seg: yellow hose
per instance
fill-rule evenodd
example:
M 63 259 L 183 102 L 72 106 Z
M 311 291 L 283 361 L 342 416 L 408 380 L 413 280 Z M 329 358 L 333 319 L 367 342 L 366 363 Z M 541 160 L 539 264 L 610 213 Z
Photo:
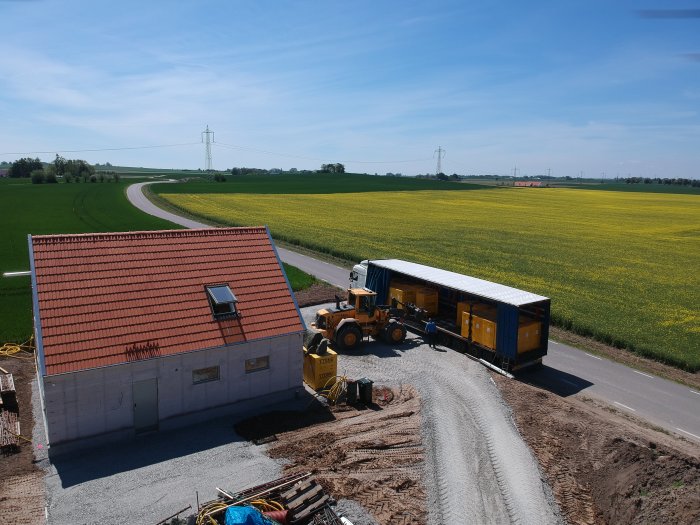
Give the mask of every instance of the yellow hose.
M 11 343 L 5 343 L 0 349 L 0 356 L 12 357 L 20 359 L 33 359 L 33 357 L 20 356 L 14 355 L 23 352 L 31 353 L 34 351 L 35 347 L 33 343 L 33 336 L 28 339 L 28 340 L 21 344 Z
M 343 375 L 344 376 L 337 376 L 329 378 L 322 389 L 317 393 L 321 396 L 327 398 L 330 404 L 335 405 L 343 394 L 347 389 L 347 377 Z M 333 383 L 330 387 L 328 386 L 332 381 Z
M 213 513 L 217 513 L 225 510 L 229 506 L 225 503 L 221 502 L 213 502 L 203 506 L 200 510 L 197 517 L 196 521 L 196 525 L 220 525 L 212 516 L 207 514 Z
M 276 501 L 264 499 L 260 499 L 249 502 L 252 506 L 256 507 L 259 511 L 264 512 L 274 511 L 279 510 L 285 510 L 284 506 L 280 503 Z

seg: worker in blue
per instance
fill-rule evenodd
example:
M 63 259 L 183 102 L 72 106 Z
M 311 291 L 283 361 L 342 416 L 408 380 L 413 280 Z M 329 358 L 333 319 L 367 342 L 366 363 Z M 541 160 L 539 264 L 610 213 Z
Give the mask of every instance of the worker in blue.
M 435 343 L 435 339 L 437 334 L 437 327 L 434 321 L 430 317 L 426 324 L 425 329 L 425 333 L 427 337 L 427 341 L 429 345 L 429 347 L 434 348 L 436 347 Z

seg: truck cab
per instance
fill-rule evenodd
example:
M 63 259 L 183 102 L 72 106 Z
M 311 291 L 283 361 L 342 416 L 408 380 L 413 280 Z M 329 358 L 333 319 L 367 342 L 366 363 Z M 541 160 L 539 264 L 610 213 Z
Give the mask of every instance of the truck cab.
M 350 288 L 364 288 L 366 285 L 367 271 L 369 262 L 368 260 L 364 260 L 355 265 L 350 273 Z

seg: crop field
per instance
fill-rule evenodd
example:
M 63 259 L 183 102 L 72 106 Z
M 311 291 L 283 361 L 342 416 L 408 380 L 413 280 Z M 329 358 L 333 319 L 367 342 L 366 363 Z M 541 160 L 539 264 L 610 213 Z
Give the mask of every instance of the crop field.
M 234 225 L 268 224 L 274 237 L 355 261 L 368 258 L 400 258 L 448 269 L 532 291 L 552 298 L 553 322 L 577 332 L 693 371 L 700 370 L 700 202 L 697 195 L 557 189 L 499 188 L 464 191 L 380 191 L 361 193 L 285 193 L 184 193 L 188 185 L 159 186 L 159 195 L 174 206 L 214 221 Z
M 125 198 L 125 183 L 95 183 L 34 185 L 22 180 L 11 179 L 0 181 L 0 209 L 4 210 L 2 228 L 0 232 L 0 272 L 29 270 L 27 234 L 47 234 L 176 229 L 180 227 L 169 222 L 148 215 L 134 208 Z M 29 277 L 0 278 L 0 345 L 5 342 L 25 340 L 31 335 L 32 323 L 31 286 Z M 315 282 L 314 278 L 294 267 L 284 266 L 294 290 L 306 288 Z
M 125 183 L 94 183 L 34 185 L 22 180 L 11 179 L 0 182 L 0 209 L 4 210 L 2 228 L 0 232 L 0 272 L 29 270 L 27 234 L 41 234 L 78 233 L 178 228 L 171 223 L 145 214 L 131 206 L 124 195 Z M 31 287 L 29 276 L 0 279 L 0 343 L 28 338 L 32 329 Z
M 455 182 L 403 177 L 393 177 L 350 174 L 294 174 L 257 176 L 229 176 L 224 183 L 196 182 L 179 185 L 158 185 L 151 187 L 154 193 L 208 193 L 309 194 L 352 193 L 382 191 L 454 190 L 459 191 L 479 189 L 480 185 Z

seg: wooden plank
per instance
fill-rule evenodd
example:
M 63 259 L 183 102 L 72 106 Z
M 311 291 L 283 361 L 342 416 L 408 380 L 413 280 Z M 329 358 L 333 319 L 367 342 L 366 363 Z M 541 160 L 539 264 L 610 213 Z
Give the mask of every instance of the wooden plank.
M 294 511 L 293 514 L 293 523 L 304 520 L 310 516 L 324 506 L 329 499 L 329 497 L 327 494 L 323 494 L 323 496 L 313 503 L 305 507 L 300 512 Z
M 0 393 L 6 393 L 15 392 L 15 386 L 13 376 L 12 374 L 0 374 Z
M 16 414 L 15 413 L 3 410 L 4 411 L 0 411 L 0 447 L 16 446 L 18 442 L 19 428 L 19 422 Z
M 290 499 L 294 497 L 297 493 L 305 491 L 309 489 L 316 482 L 312 479 L 308 479 L 310 480 L 303 481 L 292 486 L 290 489 L 280 495 L 284 499 Z
M 293 509 L 297 508 L 305 502 L 309 501 L 313 499 L 320 493 L 323 491 L 322 486 L 316 485 L 307 491 L 296 495 L 292 500 L 286 499 L 285 502 L 288 508 Z

